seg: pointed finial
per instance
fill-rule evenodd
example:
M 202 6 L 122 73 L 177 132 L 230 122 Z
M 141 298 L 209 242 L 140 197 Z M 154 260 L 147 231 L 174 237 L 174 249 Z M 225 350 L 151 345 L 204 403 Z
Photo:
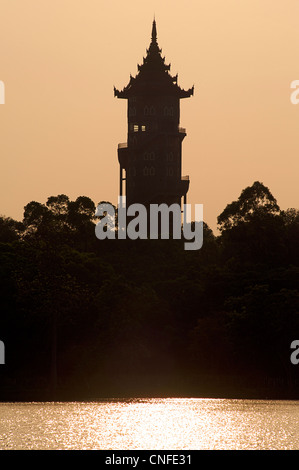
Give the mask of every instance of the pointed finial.
M 157 31 L 155 17 L 154 18 L 152 28 L 152 42 L 157 42 Z

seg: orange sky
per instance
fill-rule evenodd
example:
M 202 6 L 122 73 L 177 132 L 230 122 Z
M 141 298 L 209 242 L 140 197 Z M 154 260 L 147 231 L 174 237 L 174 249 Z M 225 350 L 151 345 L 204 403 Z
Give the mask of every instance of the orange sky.
M 82 195 L 88 196 L 96 203 L 105 199 L 117 204 L 118 176 L 117 143 L 126 141 L 126 101 L 114 98 L 113 85 L 120 89 L 128 84 L 130 72 L 134 76 L 150 42 L 152 19 L 156 16 L 159 44 L 173 75 L 179 73 L 179 85 L 186 89 L 195 84 L 195 96 L 181 101 L 181 126 L 187 128 L 187 136 L 183 143 L 183 173 L 191 178 L 188 202 L 192 204 L 204 204 L 204 219 L 214 231 L 217 217 L 229 202 L 238 198 L 242 189 L 258 180 L 268 186 L 282 208 L 299 207 L 298 171 L 299 167 L 299 105 L 290 103 L 291 82 L 299 78 L 299 0 L 189 0 L 185 2 L 174 0 L 142 1 L 58 0 L 0 0 L 0 78 L 6 86 L 6 104 L 0 106 L 0 151 L 1 159 L 0 214 L 22 220 L 23 207 L 32 200 L 45 203 L 49 196 L 65 193 L 72 199 Z

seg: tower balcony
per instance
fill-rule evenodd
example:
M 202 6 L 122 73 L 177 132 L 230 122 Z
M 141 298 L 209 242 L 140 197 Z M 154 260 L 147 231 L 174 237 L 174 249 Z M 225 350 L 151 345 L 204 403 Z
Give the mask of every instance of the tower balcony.
M 178 130 L 181 141 L 185 138 L 186 134 L 186 129 L 181 127 L 178 127 Z
M 126 147 L 128 147 L 128 143 L 126 142 L 124 143 L 119 143 L 118 145 L 118 149 L 128 148 Z
M 190 182 L 189 176 L 188 175 L 186 176 L 182 176 L 180 181 L 179 184 L 180 194 L 181 196 L 185 196 L 187 193 L 189 188 Z
M 126 168 L 128 163 L 129 155 L 129 151 L 127 141 L 126 143 L 122 143 L 118 144 L 118 158 L 121 168 Z

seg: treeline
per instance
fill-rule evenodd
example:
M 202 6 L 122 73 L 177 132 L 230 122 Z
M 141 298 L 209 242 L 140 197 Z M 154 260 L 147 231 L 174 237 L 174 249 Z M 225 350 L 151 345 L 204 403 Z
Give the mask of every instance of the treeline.
M 242 191 L 238 199 L 227 206 L 218 218 L 219 236 L 215 236 L 205 223 L 203 247 L 197 251 L 184 251 L 182 240 L 98 240 L 95 235 L 95 203 L 85 196 L 72 201 L 65 195 L 49 197 L 46 203 L 31 202 L 25 206 L 23 221 L 18 222 L 6 217 L 0 218 L 0 269 L 1 275 L 0 316 L 0 339 L 5 343 L 6 363 L 1 369 L 0 399 L 94 399 L 107 396 L 174 395 L 298 398 L 298 366 L 291 363 L 291 342 L 299 338 L 299 210 L 282 211 L 268 188 L 256 182 Z

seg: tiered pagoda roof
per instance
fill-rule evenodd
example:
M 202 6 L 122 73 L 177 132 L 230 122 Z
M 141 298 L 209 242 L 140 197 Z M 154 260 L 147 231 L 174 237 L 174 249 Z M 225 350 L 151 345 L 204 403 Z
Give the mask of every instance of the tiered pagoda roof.
M 131 76 L 128 84 L 124 89 L 120 91 L 114 88 L 114 95 L 118 98 L 122 98 L 127 99 L 133 96 L 160 95 L 165 95 L 176 96 L 180 98 L 190 97 L 194 91 L 194 86 L 188 90 L 184 90 L 178 86 L 177 82 L 178 76 L 171 76 L 169 72 L 170 70 L 170 65 L 165 65 L 165 59 L 161 55 L 162 50 L 159 48 L 157 40 L 157 33 L 156 22 L 154 19 L 152 27 L 152 34 L 150 46 L 147 50 L 147 54 L 143 61 L 142 65 L 138 65 L 138 72 L 135 78 Z

